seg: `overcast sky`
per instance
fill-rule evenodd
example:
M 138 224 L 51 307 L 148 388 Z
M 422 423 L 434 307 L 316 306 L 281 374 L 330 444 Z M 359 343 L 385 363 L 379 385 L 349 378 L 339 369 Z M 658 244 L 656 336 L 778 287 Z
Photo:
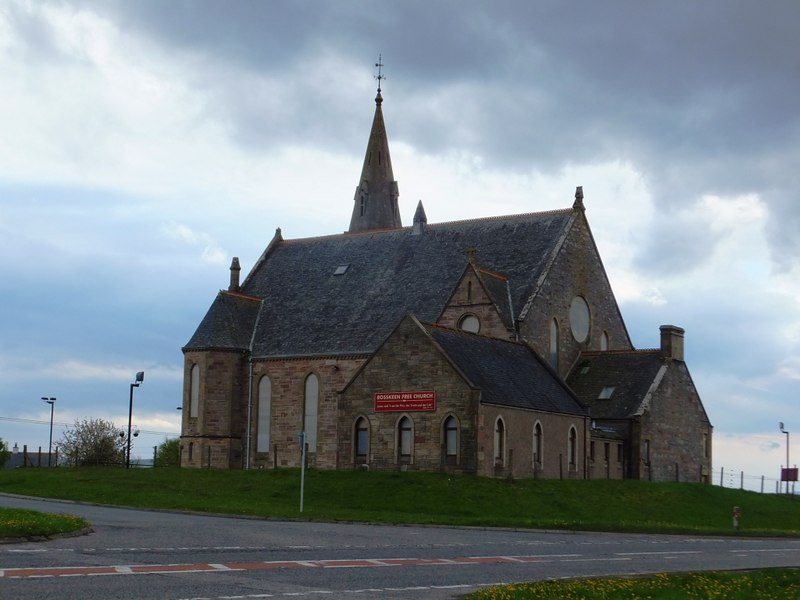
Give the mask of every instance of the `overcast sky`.
M 3 311 L 0 320 L 0 437 L 11 444 L 48 447 L 49 408 L 39 397 L 56 396 L 54 437 L 77 418 L 102 417 L 126 427 L 130 384 L 136 371 L 145 370 L 145 383 L 135 392 L 134 423 L 148 433 L 139 438 L 133 453 L 145 455 L 179 427 L 184 346 L 220 288 L 228 287 L 230 259 L 238 255 L 245 275 L 280 226 L 286 239 L 334 233 L 347 229 L 374 108 L 377 55 L 384 57 L 383 106 L 404 223 L 410 224 L 418 199 L 432 222 L 571 207 L 576 185 L 583 185 L 590 224 L 636 348 L 657 347 L 660 324 L 685 327 L 687 362 L 715 429 L 713 467 L 776 479 L 786 454 L 778 421 L 800 434 L 800 47 L 800 6 L 795 1 L 619 2 L 421 2 L 37 1 L 9 0 L 0 5 L 0 275 Z

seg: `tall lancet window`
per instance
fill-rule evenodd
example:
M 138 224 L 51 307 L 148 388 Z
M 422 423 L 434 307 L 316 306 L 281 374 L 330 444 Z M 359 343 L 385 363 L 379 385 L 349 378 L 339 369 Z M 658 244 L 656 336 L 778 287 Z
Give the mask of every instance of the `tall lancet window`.
M 198 365 L 194 364 L 191 370 L 190 381 L 190 393 L 189 416 L 191 418 L 197 418 L 199 411 L 199 398 L 200 376 L 200 369 Z
M 504 420 L 500 417 L 498 417 L 495 422 L 494 439 L 494 458 L 495 466 L 505 466 L 505 438 L 506 434 Z
M 550 341 L 549 348 L 549 363 L 552 368 L 557 371 L 558 367 L 559 341 L 559 329 L 557 321 L 554 317 L 550 323 L 550 333 L 549 337 Z
M 269 452 L 270 446 L 271 401 L 271 382 L 269 377 L 265 376 L 260 379 L 258 386 L 258 406 L 257 429 L 257 446 L 256 451 L 262 453 Z
M 312 373 L 306 378 L 305 385 L 304 424 L 305 438 L 309 452 L 316 452 L 319 397 L 319 381 L 317 376 Z
M 537 421 L 534 427 L 533 440 L 533 459 L 534 467 L 542 465 L 543 459 L 542 453 L 543 447 L 543 431 L 541 423 Z

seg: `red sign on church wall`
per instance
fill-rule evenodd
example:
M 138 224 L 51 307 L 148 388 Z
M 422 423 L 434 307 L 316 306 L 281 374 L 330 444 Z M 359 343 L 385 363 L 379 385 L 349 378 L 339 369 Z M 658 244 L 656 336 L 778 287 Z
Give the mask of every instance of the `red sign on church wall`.
M 413 411 L 434 411 L 436 408 L 436 395 L 435 391 L 417 391 L 413 392 L 380 392 L 374 394 L 374 408 L 375 412 Z

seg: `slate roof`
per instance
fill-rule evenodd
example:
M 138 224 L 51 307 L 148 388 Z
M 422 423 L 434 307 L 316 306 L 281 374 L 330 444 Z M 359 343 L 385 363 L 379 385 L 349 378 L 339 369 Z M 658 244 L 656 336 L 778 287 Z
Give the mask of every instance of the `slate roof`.
M 16 454 L 11 453 L 7 460 L 2 467 L 5 469 L 12 469 L 25 467 L 48 468 L 48 458 L 49 456 L 51 467 L 57 467 L 58 453 L 54 451 L 52 454 L 45 452 L 33 452 L 29 451 L 27 454 L 27 461 L 25 455 L 21 450 Z
M 217 349 L 228 349 L 245 350 L 249 349 L 256 320 L 261 303 L 259 299 L 232 292 L 220 291 L 218 295 L 193 336 L 183 350 Z
M 339 354 L 364 354 L 373 352 L 406 314 L 414 314 L 424 321 L 435 322 L 467 265 L 467 247 L 474 247 L 476 259 L 482 267 L 502 274 L 509 279 L 514 314 L 519 315 L 575 212 L 568 210 L 525 214 L 428 225 L 421 235 L 411 235 L 411 228 L 353 233 L 294 240 L 275 239 L 242 285 L 241 293 L 262 299 L 259 315 L 255 320 L 250 307 L 217 306 L 222 293 L 184 350 L 214 347 L 243 347 L 248 328 L 256 327 L 251 350 L 254 357 L 270 357 Z M 345 274 L 335 275 L 336 268 L 345 266 Z M 243 320 L 235 321 L 236 310 Z
M 470 383 L 481 390 L 481 401 L 490 404 L 557 413 L 585 416 L 586 411 L 567 387 L 530 347 L 524 344 L 482 336 L 475 334 L 428 325 L 426 329 L 450 359 L 467 378 Z
M 659 350 L 630 350 L 618 351 L 584 352 L 567 378 L 567 383 L 583 404 L 589 407 L 592 419 L 628 419 L 639 413 L 642 403 L 660 368 L 669 361 Z M 614 390 L 610 398 L 605 400 L 599 398 L 601 391 L 608 386 L 613 386 Z

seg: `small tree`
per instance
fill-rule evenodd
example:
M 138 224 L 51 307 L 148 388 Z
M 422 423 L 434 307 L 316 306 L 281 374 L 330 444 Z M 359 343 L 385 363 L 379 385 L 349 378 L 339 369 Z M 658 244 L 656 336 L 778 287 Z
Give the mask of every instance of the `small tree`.
M 72 428 L 66 429 L 61 440 L 55 443 L 59 453 L 70 465 L 81 466 L 120 465 L 124 461 L 124 453 L 126 445 L 125 438 L 112 422 L 101 419 L 85 419 L 81 421 L 76 421 Z
M 175 467 L 180 466 L 180 442 L 179 438 L 175 438 L 166 440 L 158 446 L 156 454 L 156 461 L 155 466 L 160 467 Z
M 0 437 L 0 468 L 4 465 L 11 456 L 11 452 L 8 451 L 7 444 Z

